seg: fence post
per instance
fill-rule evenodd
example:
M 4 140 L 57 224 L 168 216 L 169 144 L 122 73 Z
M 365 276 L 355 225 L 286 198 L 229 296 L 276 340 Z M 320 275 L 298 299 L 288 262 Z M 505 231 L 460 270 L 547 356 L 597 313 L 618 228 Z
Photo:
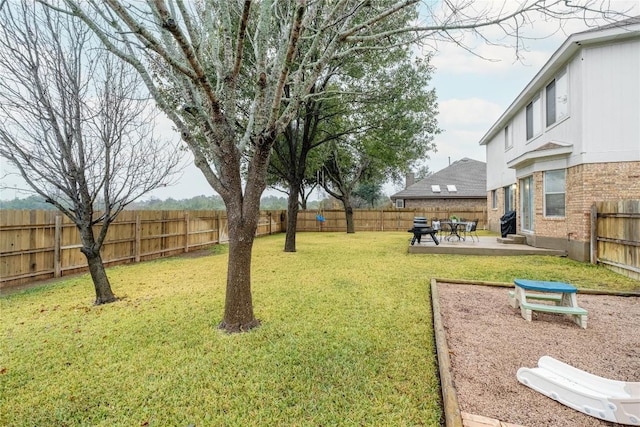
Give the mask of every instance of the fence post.
M 215 220 L 216 226 L 216 230 L 217 236 L 216 238 L 217 244 L 221 244 L 220 239 L 221 234 L 220 229 L 220 213 L 218 210 L 216 213 L 216 222 Z
M 590 226 L 590 260 L 591 264 L 597 264 L 598 255 L 597 252 L 597 207 L 594 202 L 591 207 L 590 214 L 590 218 L 591 222 Z
M 135 262 L 140 262 L 141 254 L 141 222 L 140 213 L 136 213 L 135 234 Z
M 62 218 L 60 214 L 55 216 L 54 241 L 54 277 L 61 277 L 61 234 Z
M 185 253 L 189 252 L 189 213 L 185 211 L 184 221 L 185 227 L 184 236 L 185 240 L 184 247 L 184 251 Z

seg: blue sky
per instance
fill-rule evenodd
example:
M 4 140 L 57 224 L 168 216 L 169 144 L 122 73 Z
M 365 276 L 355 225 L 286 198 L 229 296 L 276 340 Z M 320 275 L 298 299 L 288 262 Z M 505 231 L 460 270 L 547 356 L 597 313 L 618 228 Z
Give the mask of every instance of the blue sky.
M 565 22 L 563 30 L 558 31 L 557 24 L 540 21 L 525 29 L 525 34 L 533 39 L 524 42 L 525 49 L 520 51 L 518 59 L 514 48 L 491 46 L 467 37 L 466 42 L 473 47 L 473 51 L 487 59 L 480 58 L 453 44 L 439 44 L 432 62 L 436 69 L 430 85 L 436 89 L 439 107 L 438 120 L 443 133 L 434 138 L 438 149 L 424 161 L 434 173 L 446 167 L 451 162 L 467 157 L 486 162 L 484 147 L 479 146 L 479 140 L 566 39 L 569 34 L 589 29 L 583 21 Z M 156 190 L 143 198 L 155 197 L 165 199 L 170 197 L 178 199 L 215 194 L 199 171 L 190 162 L 177 185 Z M 27 196 L 11 188 L 20 181 L 3 176 L 3 187 L 8 185 L 10 189 L 0 189 L 0 198 L 7 199 Z M 613 2 L 616 7 L 636 7 L 629 15 L 639 15 L 640 3 L 636 0 L 619 0 Z M 403 188 L 389 184 L 384 191 L 389 195 Z M 283 193 L 269 191 L 265 193 L 283 197 Z M 2 163 L 2 176 L 6 170 L 6 164 Z

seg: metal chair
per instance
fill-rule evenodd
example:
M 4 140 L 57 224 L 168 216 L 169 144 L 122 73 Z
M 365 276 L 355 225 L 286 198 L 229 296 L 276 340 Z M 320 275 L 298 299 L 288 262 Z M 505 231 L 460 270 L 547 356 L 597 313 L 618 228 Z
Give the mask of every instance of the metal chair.
M 441 225 L 439 220 L 433 219 L 432 218 L 431 227 L 436 231 L 437 235 L 440 235 L 442 231 Z
M 477 234 L 477 226 L 479 219 L 474 219 L 473 221 L 469 222 L 467 222 L 466 227 L 464 231 L 465 238 L 465 240 L 468 234 L 472 239 L 472 241 L 474 241 L 473 236 L 474 233 L 479 242 L 479 237 Z

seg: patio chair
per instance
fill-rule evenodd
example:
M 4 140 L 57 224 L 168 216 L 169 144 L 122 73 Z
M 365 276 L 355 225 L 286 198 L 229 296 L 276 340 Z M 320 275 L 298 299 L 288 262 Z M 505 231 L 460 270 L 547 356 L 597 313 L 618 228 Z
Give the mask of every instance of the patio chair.
M 442 231 L 441 224 L 439 223 L 441 222 L 436 219 L 432 219 L 431 226 L 436 232 L 438 236 L 439 235 L 440 235 Z
M 479 243 L 479 237 L 477 234 L 477 226 L 479 219 L 474 219 L 473 221 L 469 222 L 467 222 L 466 227 L 464 232 L 465 240 L 468 234 L 472 239 L 472 241 L 474 241 L 473 236 L 474 233 Z
M 450 219 L 444 218 L 446 219 L 440 219 L 438 220 L 439 226 L 439 233 L 444 237 L 442 238 L 447 238 L 451 232 L 449 223 Z

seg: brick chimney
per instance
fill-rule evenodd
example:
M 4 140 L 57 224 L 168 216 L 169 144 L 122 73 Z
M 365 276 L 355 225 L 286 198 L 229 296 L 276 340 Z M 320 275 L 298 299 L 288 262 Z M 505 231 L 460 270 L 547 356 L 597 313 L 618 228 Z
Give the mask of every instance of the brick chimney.
M 415 174 L 412 172 L 410 172 L 406 174 L 406 180 L 405 189 L 414 184 L 415 182 Z

